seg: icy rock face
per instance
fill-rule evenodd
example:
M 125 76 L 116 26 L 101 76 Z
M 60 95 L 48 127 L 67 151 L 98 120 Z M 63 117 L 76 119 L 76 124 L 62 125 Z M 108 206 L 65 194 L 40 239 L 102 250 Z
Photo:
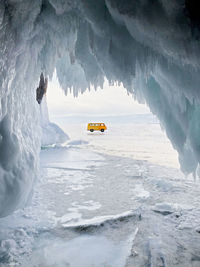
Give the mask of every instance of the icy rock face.
M 181 168 L 186 174 L 195 171 L 200 159 L 200 124 L 199 117 L 200 111 L 199 68 L 200 49 L 199 42 L 199 19 L 195 9 L 195 1 L 173 0 L 161 0 L 157 1 L 145 0 L 130 1 L 118 0 L 105 0 L 100 1 L 88 0 L 40 0 L 36 1 L 28 0 L 8 0 L 0 2 L 0 131 L 0 216 L 4 216 L 25 202 L 30 192 L 37 168 L 37 157 L 40 145 L 39 109 L 35 99 L 35 91 L 41 71 L 51 77 L 55 68 L 61 85 L 67 94 L 68 89 L 72 90 L 75 96 L 91 85 L 95 87 L 103 85 L 105 76 L 110 83 L 121 82 L 139 101 L 146 102 L 158 117 L 174 147 L 179 153 Z
M 46 146 L 54 144 L 58 144 L 63 143 L 69 139 L 68 135 L 57 125 L 49 121 L 48 107 L 47 104 L 46 95 L 44 95 L 40 105 L 40 117 L 41 121 L 42 135 L 41 142 L 42 146 Z
M 44 74 L 42 73 L 41 72 L 39 85 L 36 91 L 36 99 L 40 107 L 40 123 L 42 130 L 42 137 L 41 142 L 42 146 L 46 146 L 54 144 L 59 144 L 64 142 L 68 140 L 69 138 L 59 126 L 49 121 L 49 116 L 47 102 L 46 96 L 47 92 L 48 84 L 48 77 L 44 78 Z
M 35 178 L 37 174 L 37 156 L 39 152 L 40 140 L 40 130 L 38 122 L 39 114 L 36 101 L 33 101 L 35 94 L 32 89 L 35 87 L 38 78 L 36 66 L 38 60 L 34 56 L 30 65 L 30 50 L 25 44 L 23 38 L 17 39 L 14 28 L 16 25 L 13 21 L 11 26 L 10 15 L 11 10 L 5 5 L 5 1 L 1 1 L 0 4 L 0 86 L 0 173 L 0 216 L 5 216 L 17 208 L 23 205 L 27 202 L 32 189 Z M 24 16 L 17 14 L 18 20 L 23 20 Z M 30 20 L 25 27 L 28 32 Z M 22 25 L 18 23 L 20 32 Z M 33 77 L 28 76 L 31 72 Z M 33 19 L 34 15 L 28 19 Z M 14 15 L 12 20 L 16 19 Z

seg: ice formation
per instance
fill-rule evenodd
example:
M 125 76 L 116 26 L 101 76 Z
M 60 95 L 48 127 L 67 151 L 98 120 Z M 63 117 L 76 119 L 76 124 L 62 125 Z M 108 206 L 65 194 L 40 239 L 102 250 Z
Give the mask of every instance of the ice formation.
M 2 0 L 0 4 L 0 100 L 0 216 L 4 216 L 26 201 L 37 173 L 37 162 L 40 143 L 39 109 L 35 97 L 35 91 L 41 71 L 51 77 L 55 68 L 61 85 L 65 91 L 72 90 L 75 96 L 91 85 L 95 87 L 103 85 L 105 76 L 110 83 L 121 82 L 129 92 L 133 92 L 139 101 L 146 101 L 153 113 L 157 115 L 165 129 L 174 147 L 178 151 L 182 170 L 186 173 L 190 173 L 196 170 L 200 155 L 200 141 L 199 137 L 200 129 L 200 93 L 199 86 L 200 82 L 199 69 L 200 48 L 199 43 L 199 25 L 198 8 L 195 1 L 183 0 L 139 0 L 135 1 L 125 0 L 40 0 L 36 1 L 28 0 Z
M 47 104 L 46 95 L 44 95 L 42 101 L 40 105 L 40 117 L 41 121 L 42 135 L 41 142 L 42 146 L 46 146 L 54 144 L 58 144 L 63 143 L 69 139 L 68 135 L 57 125 L 55 123 L 51 123 L 49 120 L 48 108 Z
M 36 91 L 36 99 L 38 103 L 40 106 L 40 124 L 42 129 L 42 133 L 41 142 L 42 146 L 46 146 L 54 144 L 59 144 L 64 142 L 68 140 L 69 138 L 67 134 L 57 125 L 55 123 L 51 123 L 49 120 L 49 116 L 47 103 L 46 94 L 47 96 L 48 81 L 47 76 L 45 79 L 43 73 L 42 74 L 41 72 L 39 85 Z

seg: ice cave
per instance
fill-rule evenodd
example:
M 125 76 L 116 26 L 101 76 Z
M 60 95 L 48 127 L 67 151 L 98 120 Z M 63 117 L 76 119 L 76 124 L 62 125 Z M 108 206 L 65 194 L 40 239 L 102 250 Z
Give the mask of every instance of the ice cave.
M 39 156 L 41 144 L 49 144 L 67 140 L 68 136 L 56 125 L 50 122 L 47 116 L 41 117 L 47 113 L 45 103 L 42 108 L 36 100 L 36 93 L 42 72 L 46 78 L 51 79 L 55 70 L 60 84 L 65 93 L 72 91 L 75 97 L 90 87 L 103 87 L 104 81 L 108 80 L 109 84 L 122 84 L 125 88 L 138 102 L 147 104 L 152 113 L 156 115 L 174 148 L 178 152 L 180 167 L 183 173 L 196 175 L 200 161 L 200 26 L 200 11 L 198 1 L 192 0 L 95 0 L 0 0 L 0 147 L 0 217 L 4 218 L 29 203 L 39 176 Z M 136 258 L 135 265 L 126 266 L 175 266 L 175 255 L 171 264 L 167 264 L 160 250 L 159 258 L 152 256 L 147 265 L 140 265 Z M 191 252 L 190 263 L 177 263 L 177 266 L 200 266 L 200 253 L 196 246 L 196 251 Z M 154 239 L 150 241 L 151 251 L 155 251 L 158 246 Z M 60 264 L 54 266 L 68 266 L 83 267 L 80 265 L 64 265 Z M 49 264 L 40 265 L 36 263 L 32 266 L 53 266 Z M 49 254 L 58 252 L 55 246 Z M 125 266 L 121 262 L 110 266 Z M 167 206 L 169 210 L 167 214 L 172 214 L 171 207 Z M 157 207 L 161 214 L 163 205 Z M 11 266 L 4 263 L 0 266 Z M 117 246 L 114 253 L 118 253 Z M 179 250 L 183 249 L 180 244 Z M 179 256 L 184 254 L 183 250 Z

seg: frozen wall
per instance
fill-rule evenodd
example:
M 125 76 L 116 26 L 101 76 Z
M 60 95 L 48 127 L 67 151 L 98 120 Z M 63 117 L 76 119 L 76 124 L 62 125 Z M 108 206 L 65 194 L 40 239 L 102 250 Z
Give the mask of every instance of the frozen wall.
M 153 112 L 157 115 L 165 129 L 173 145 L 179 152 L 181 168 L 186 174 L 194 171 L 200 158 L 200 141 L 199 137 L 200 129 L 199 115 L 200 111 L 199 68 L 200 49 L 199 42 L 199 20 L 194 0 L 160 0 L 156 1 L 146 0 L 57 0 L 2 0 L 0 4 L 0 140 L 0 216 L 4 216 L 26 201 L 37 173 L 37 162 L 40 143 L 39 108 L 35 98 L 35 92 L 41 71 L 51 77 L 55 68 L 60 82 L 64 90 L 73 90 L 74 96 L 83 91 L 92 84 L 96 87 L 103 85 L 104 77 L 108 79 L 110 83 L 121 81 L 128 91 L 133 92 L 139 101 L 146 101 Z
M 56 124 L 49 121 L 49 117 L 48 108 L 47 104 L 46 95 L 44 95 L 41 102 L 40 107 L 40 124 L 42 129 L 41 144 L 42 146 L 46 146 L 54 144 L 61 144 L 68 140 L 69 138 L 67 134 L 57 125 Z

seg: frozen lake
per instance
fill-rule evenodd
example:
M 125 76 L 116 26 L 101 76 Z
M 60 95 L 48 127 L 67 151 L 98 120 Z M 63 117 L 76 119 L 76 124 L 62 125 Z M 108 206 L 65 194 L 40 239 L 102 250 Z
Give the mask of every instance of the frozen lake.
M 170 266 L 192 266 L 197 267 L 200 263 L 200 204 L 199 183 L 194 183 L 190 176 L 187 181 L 177 168 L 177 155 L 162 132 L 158 124 L 112 124 L 108 125 L 109 130 L 104 133 L 87 133 L 85 124 L 62 125 L 71 138 L 68 144 L 41 149 L 41 177 L 36 186 L 32 202 L 29 207 L 18 211 L 0 221 L 0 266 L 48 266 L 93 267 Z
M 153 115 L 148 114 L 142 116 L 142 120 L 138 122 L 135 118 L 135 123 L 122 123 L 120 118 L 118 123 L 110 123 L 108 117 L 106 125 L 108 126 L 108 130 L 103 133 L 99 132 L 95 132 L 91 133 L 86 131 L 87 123 L 71 123 L 72 118 L 69 124 L 67 119 L 63 118 L 56 118 L 55 120 L 69 135 L 72 139 L 88 141 L 89 148 L 95 151 L 117 156 L 128 157 L 135 159 L 141 160 L 145 160 L 159 165 L 166 166 L 179 169 L 178 154 L 173 148 L 164 131 L 161 130 L 161 126 Z

